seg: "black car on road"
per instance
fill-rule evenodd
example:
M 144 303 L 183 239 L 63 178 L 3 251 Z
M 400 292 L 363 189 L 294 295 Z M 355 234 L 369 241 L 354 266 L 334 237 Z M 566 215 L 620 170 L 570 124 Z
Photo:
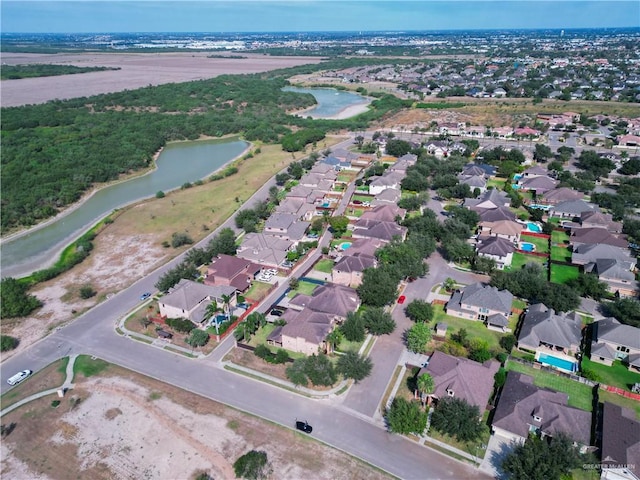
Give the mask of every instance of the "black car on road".
M 311 425 L 309 425 L 307 421 L 300 421 L 296 420 L 296 429 L 300 430 L 308 434 L 310 434 L 311 433 L 313 429 Z

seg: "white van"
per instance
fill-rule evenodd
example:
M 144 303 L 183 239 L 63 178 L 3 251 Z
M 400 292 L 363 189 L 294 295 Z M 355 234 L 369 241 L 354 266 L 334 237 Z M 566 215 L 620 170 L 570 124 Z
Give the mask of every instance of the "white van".
M 14 375 L 7 380 L 8 384 L 13 386 L 19 383 L 25 379 L 30 375 L 32 374 L 32 370 L 24 370 Z

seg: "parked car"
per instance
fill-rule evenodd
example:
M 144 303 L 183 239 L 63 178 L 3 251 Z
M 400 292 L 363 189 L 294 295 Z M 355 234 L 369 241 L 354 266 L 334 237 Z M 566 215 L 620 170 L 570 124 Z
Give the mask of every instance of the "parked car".
M 32 374 L 32 370 L 24 370 L 18 373 L 17 373 L 8 379 L 7 382 L 10 385 L 15 385 L 21 382 L 26 379 L 26 378 Z
M 399 297 L 397 301 L 398 304 L 403 304 L 407 298 L 403 295 Z
M 304 432 L 308 434 L 312 433 L 313 429 L 311 425 L 309 425 L 307 421 L 300 421 L 296 420 L 296 429 L 297 429 Z
M 270 315 L 279 317 L 283 315 L 284 312 L 285 311 L 279 308 L 273 308 L 269 313 Z
M 362 205 L 363 202 L 359 200 L 354 200 L 351 202 L 355 205 Z
M 151 293 L 149 292 L 145 292 L 140 296 L 140 300 L 143 301 L 150 297 L 151 295 Z

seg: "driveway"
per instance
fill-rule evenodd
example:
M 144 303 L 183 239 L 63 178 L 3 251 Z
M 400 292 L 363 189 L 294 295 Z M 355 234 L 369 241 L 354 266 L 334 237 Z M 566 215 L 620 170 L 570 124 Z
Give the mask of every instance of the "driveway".
M 512 452 L 515 446 L 510 439 L 497 434 L 492 434 L 487 447 L 485 456 L 479 468 L 479 470 L 497 479 L 502 479 L 506 477 L 500 468 L 500 466 L 507 455 Z

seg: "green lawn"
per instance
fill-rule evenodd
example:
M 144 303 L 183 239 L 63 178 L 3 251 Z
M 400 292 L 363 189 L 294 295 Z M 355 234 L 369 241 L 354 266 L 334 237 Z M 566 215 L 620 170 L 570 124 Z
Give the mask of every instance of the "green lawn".
M 599 389 L 598 393 L 598 397 L 599 403 L 609 402 L 623 407 L 628 409 L 634 411 L 636 416 L 637 420 L 640 420 L 640 403 L 639 401 L 624 397 L 611 392 L 609 392 Z
M 251 286 L 248 291 L 243 295 L 246 297 L 255 300 L 261 300 L 271 286 L 270 284 L 263 282 L 253 281 Z
M 572 252 L 567 248 L 563 247 L 551 246 L 551 260 L 555 261 L 566 262 L 571 262 Z
M 520 310 L 525 310 L 527 307 L 527 302 L 523 300 L 517 298 L 513 300 L 512 307 Z
M 454 317 L 446 314 L 442 305 L 433 305 L 434 315 L 431 326 L 435 326 L 439 322 L 443 321 L 447 323 L 448 327 L 447 334 L 448 339 L 451 335 L 463 327 L 468 333 L 468 338 L 478 338 L 487 342 L 489 346 L 489 349 L 502 350 L 499 343 L 500 338 L 504 335 L 492 330 L 489 330 L 482 322 Z
M 548 239 L 534 236 L 526 235 L 522 234 L 521 237 L 521 241 L 531 243 L 535 245 L 535 252 L 540 253 L 549 253 L 549 243 Z
M 315 289 L 319 285 L 314 283 L 303 281 L 299 281 L 298 288 L 294 290 L 290 290 L 287 295 L 290 299 L 297 294 L 300 293 L 300 294 L 311 295 Z
M 503 190 L 504 186 L 505 185 L 507 180 L 503 178 L 490 178 L 487 182 L 487 188 L 492 187 L 493 187 L 498 190 Z
M 365 211 L 365 209 L 361 208 L 348 208 L 345 213 L 346 215 L 360 218 Z
M 273 323 L 268 323 L 263 327 L 259 328 L 254 335 L 252 335 L 250 342 L 249 340 L 249 345 L 254 346 L 254 347 L 261 344 L 267 344 L 267 338 L 276 327 Z
M 559 244 L 568 244 L 569 242 L 569 236 L 566 232 L 562 231 L 554 230 L 551 235 L 551 239 L 552 243 Z
M 364 342 L 365 341 L 358 342 L 354 342 L 343 339 L 339 345 L 338 346 L 337 350 L 341 352 L 345 352 L 349 351 L 358 352 L 359 350 L 362 346 Z
M 325 273 L 331 273 L 334 263 L 332 260 L 328 259 L 322 259 L 317 262 L 314 266 L 314 270 L 316 270 Z
M 373 196 L 357 194 L 353 194 L 351 201 L 356 200 L 364 202 L 371 202 L 374 198 Z
M 593 372 L 597 375 L 598 380 L 605 384 L 631 391 L 630 388 L 634 383 L 640 383 L 640 374 L 630 371 L 619 361 L 614 362 L 611 367 L 594 362 L 584 357 L 581 364 L 581 368 L 584 370 L 589 370 Z
M 547 261 L 547 258 L 515 252 L 513 255 L 513 258 L 510 269 L 513 270 L 521 269 L 525 265 L 528 263 L 538 263 L 542 265 Z
M 511 361 L 508 361 L 506 366 L 507 370 L 523 373 L 534 377 L 534 384 L 539 387 L 545 387 L 568 394 L 569 397 L 568 402 L 569 406 L 591 412 L 593 399 L 592 387 L 555 374 L 536 369 L 530 366 Z
M 579 277 L 579 268 L 576 266 L 570 266 L 554 264 L 551 264 L 551 282 L 561 284 L 566 283 L 568 280 Z

